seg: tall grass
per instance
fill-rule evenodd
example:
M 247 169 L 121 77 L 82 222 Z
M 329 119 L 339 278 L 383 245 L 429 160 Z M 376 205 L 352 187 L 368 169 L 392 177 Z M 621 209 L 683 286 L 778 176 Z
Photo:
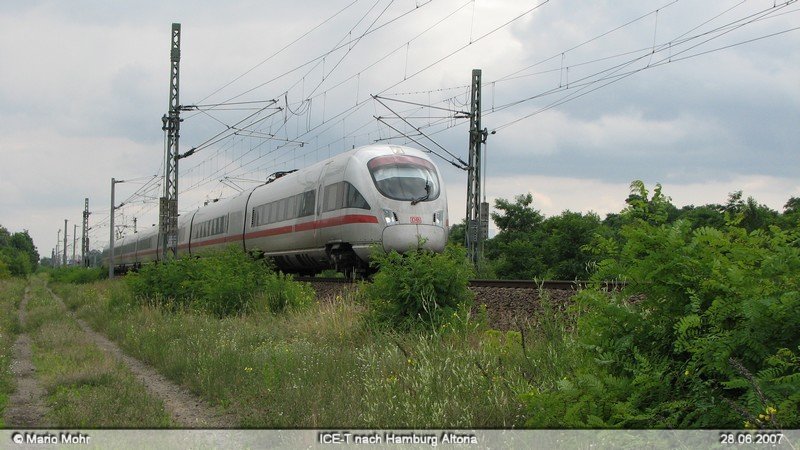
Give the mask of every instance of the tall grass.
M 42 268 L 41 270 L 48 273 L 52 281 L 59 282 L 81 284 L 94 282 L 102 279 L 107 278 L 107 271 L 100 267 L 94 268 L 88 268 L 77 266 L 64 266 L 51 269 Z
M 165 376 L 185 385 L 204 398 L 237 414 L 244 427 L 337 427 L 364 428 L 396 427 L 411 428 L 439 427 L 460 428 L 478 427 L 487 428 L 524 426 L 523 405 L 520 394 L 530 387 L 529 378 L 536 376 L 533 364 L 524 358 L 520 341 L 509 334 L 470 328 L 432 333 L 395 331 L 368 321 L 366 301 L 358 290 L 328 303 L 316 304 L 307 309 L 277 315 L 268 311 L 219 318 L 211 314 L 185 309 L 180 310 L 137 303 L 123 284 L 106 282 L 92 287 L 60 286 L 59 291 L 78 314 L 123 346 L 127 352 L 157 367 Z
M 572 334 L 574 322 L 548 303 L 545 293 L 539 315 L 508 332 L 488 330 L 484 322 L 470 314 L 472 294 L 466 289 L 470 271 L 462 251 L 450 246 L 441 256 L 425 252 L 382 255 L 380 270 L 372 285 L 363 285 L 329 301 L 298 307 L 297 299 L 307 297 L 307 286 L 259 267 L 240 253 L 225 252 L 210 259 L 177 262 L 151 267 L 123 282 L 58 287 L 69 307 L 121 345 L 130 354 L 154 366 L 165 375 L 239 417 L 239 424 L 246 427 L 375 428 L 507 428 L 525 426 L 525 395 L 536 389 L 550 390 L 580 363 Z
M 60 427 L 169 427 L 169 419 L 160 400 L 152 397 L 126 367 L 104 352 L 93 343 L 72 317 L 66 314 L 63 308 L 46 289 L 43 281 L 38 277 L 33 279 L 30 301 L 27 308 L 28 316 L 25 327 L 32 339 L 33 361 L 37 369 L 37 376 L 47 393 L 47 401 L 51 422 Z
M 306 285 L 294 283 L 283 274 L 274 272 L 267 259 L 255 260 L 240 249 L 232 247 L 225 250 L 209 254 L 202 258 L 187 258 L 145 265 L 138 273 L 131 273 L 125 278 L 135 298 L 140 301 L 178 309 L 185 308 L 212 313 L 220 317 L 254 311 L 265 307 L 275 312 L 282 312 L 287 309 L 302 308 L 313 302 L 313 291 Z
M 0 279 L 0 426 L 4 426 L 3 419 L 5 410 L 10 396 L 14 389 L 13 375 L 10 366 L 13 358 L 12 349 L 19 326 L 17 313 L 19 304 L 23 298 L 26 280 L 18 278 Z

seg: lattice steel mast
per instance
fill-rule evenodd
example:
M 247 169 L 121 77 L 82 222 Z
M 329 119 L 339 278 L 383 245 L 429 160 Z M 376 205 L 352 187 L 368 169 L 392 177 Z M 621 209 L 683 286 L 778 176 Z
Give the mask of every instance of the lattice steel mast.
M 163 129 L 165 133 L 165 154 L 164 195 L 160 200 L 159 228 L 161 235 L 162 260 L 166 260 L 170 254 L 173 258 L 177 256 L 178 210 L 178 174 L 180 122 L 179 85 L 180 43 L 180 33 L 181 25 L 173 22 L 171 34 L 171 46 L 170 59 L 171 63 L 170 78 L 169 113 L 162 117 Z
M 488 203 L 481 203 L 481 178 L 482 144 L 486 142 L 487 130 L 481 128 L 481 69 L 473 69 L 471 79 L 471 102 L 469 152 L 467 187 L 466 232 L 466 245 L 468 256 L 473 263 L 477 267 L 480 262 L 483 251 L 483 240 L 487 238 L 488 232 Z
M 85 197 L 85 207 L 83 213 L 82 234 L 81 243 L 82 241 L 81 260 L 83 267 L 89 267 L 88 254 L 89 256 L 89 243 L 88 232 L 89 230 L 88 221 L 90 213 L 89 210 L 89 199 Z

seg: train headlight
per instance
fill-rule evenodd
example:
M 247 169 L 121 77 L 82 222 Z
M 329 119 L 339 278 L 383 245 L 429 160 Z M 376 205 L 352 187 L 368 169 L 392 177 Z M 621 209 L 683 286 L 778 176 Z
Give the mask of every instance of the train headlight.
M 386 225 L 391 225 L 396 223 L 399 221 L 397 215 L 391 210 L 387 209 L 383 209 L 384 216 Z
M 444 212 L 443 210 L 438 210 L 440 211 L 435 212 L 433 216 L 433 224 L 437 226 L 443 226 L 443 222 Z

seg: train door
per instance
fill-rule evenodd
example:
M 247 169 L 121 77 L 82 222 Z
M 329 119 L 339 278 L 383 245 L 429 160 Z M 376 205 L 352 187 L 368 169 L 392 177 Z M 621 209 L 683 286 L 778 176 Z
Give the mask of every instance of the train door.
M 344 178 L 344 171 L 347 162 L 347 158 L 337 158 L 327 165 L 323 174 L 318 188 L 317 211 L 318 215 L 317 222 L 317 246 L 329 250 L 331 246 L 335 247 L 344 242 L 340 220 L 343 211 L 337 206 L 340 202 L 342 182 Z
M 326 176 L 328 170 L 332 163 L 330 160 L 322 169 L 320 173 L 316 188 L 316 199 L 314 219 L 315 223 L 314 232 L 314 239 L 315 247 L 319 248 L 324 247 L 326 243 L 322 239 L 320 231 L 320 226 L 322 218 L 323 194 Z

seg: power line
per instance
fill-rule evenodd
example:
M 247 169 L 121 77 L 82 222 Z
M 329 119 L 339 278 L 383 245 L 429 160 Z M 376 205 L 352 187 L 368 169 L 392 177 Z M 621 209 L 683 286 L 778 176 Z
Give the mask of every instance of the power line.
M 311 28 L 301 35 L 272 54 L 226 84 L 207 95 L 200 100 L 201 103 L 226 88 L 264 64 L 318 29 L 358 2 L 360 0 L 355 0 L 350 3 L 333 14 L 315 26 Z
M 499 111 L 518 104 L 558 92 L 569 90 L 579 86 L 578 90 L 531 113 L 496 127 L 493 131 L 499 131 L 521 121 L 583 96 L 596 90 L 645 70 L 673 62 L 683 60 L 767 38 L 793 31 L 798 28 L 790 29 L 706 51 L 676 59 L 676 56 L 691 50 L 749 24 L 765 19 L 776 8 L 783 8 L 792 2 L 788 2 L 783 5 L 768 8 L 705 32 L 688 38 L 683 38 L 687 33 L 682 34 L 678 44 L 685 44 L 712 34 L 718 33 L 699 43 L 688 47 L 670 55 L 654 63 L 650 62 L 642 67 L 619 73 L 623 69 L 654 54 L 675 49 L 672 41 L 654 48 L 651 53 L 642 55 L 620 64 L 585 77 L 572 84 L 572 88 L 566 86 L 553 89 L 530 97 L 497 107 L 494 111 Z M 598 79 L 592 79 L 594 76 L 610 73 Z M 586 89 L 600 83 L 605 83 L 587 91 Z
M 330 122 L 343 116 L 346 117 L 361 108 L 366 100 L 359 101 L 353 106 L 345 110 L 331 118 L 303 133 L 298 134 L 294 139 L 297 140 L 313 131 L 319 135 L 330 129 L 330 127 L 324 129 L 320 131 L 319 128 L 326 123 Z M 526 10 L 521 14 L 520 14 L 473 40 L 472 43 L 476 43 L 482 40 L 523 17 L 534 10 L 537 9 L 549 1 L 549 0 L 546 1 Z M 459 48 L 422 69 L 407 77 L 403 80 L 381 91 L 384 92 L 395 87 L 401 83 L 422 73 L 461 51 L 471 44 Z M 262 155 L 242 165 L 243 167 L 261 158 L 266 155 Z M 447 18 L 441 20 L 422 33 L 424 33 L 443 21 Z M 283 146 L 279 146 L 267 154 L 269 154 L 278 150 Z M 198 184 L 194 184 L 191 188 L 198 187 Z M 452 16 L 453 12 L 447 16 L 448 17 Z M 469 2 L 464 4 L 465 7 Z M 417 37 L 422 34 L 421 32 Z M 230 165 L 229 163 L 226 167 Z M 254 149 L 249 150 L 253 151 Z
M 242 92 L 230 98 L 222 103 L 226 103 L 236 99 L 265 86 L 279 79 L 315 62 L 318 62 L 337 51 L 351 44 L 357 39 L 373 33 L 398 20 L 410 14 L 431 3 L 434 0 L 429 0 L 428 2 L 418 5 L 414 8 L 405 12 L 381 25 L 374 28 L 372 30 L 357 38 L 349 41 L 339 42 L 335 47 L 330 50 L 288 70 L 264 82 Z

